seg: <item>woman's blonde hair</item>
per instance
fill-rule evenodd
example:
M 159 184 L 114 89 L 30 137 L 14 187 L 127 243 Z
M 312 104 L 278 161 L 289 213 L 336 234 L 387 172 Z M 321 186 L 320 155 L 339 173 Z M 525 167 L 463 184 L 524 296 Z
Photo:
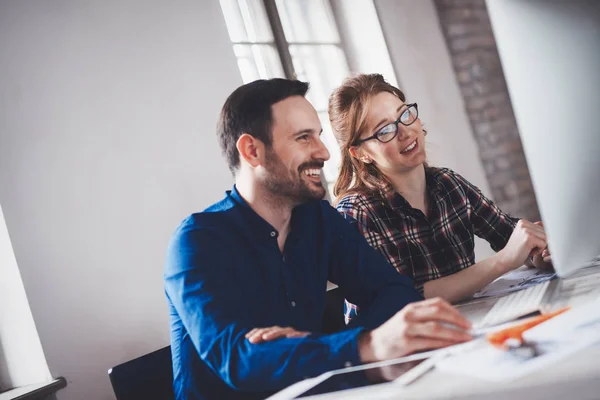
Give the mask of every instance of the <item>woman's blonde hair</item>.
M 386 177 L 371 163 L 363 163 L 350 155 L 350 148 L 354 146 L 366 128 L 368 113 L 372 97 L 378 93 L 387 92 L 396 96 L 404 102 L 406 97 L 402 91 L 386 82 L 381 74 L 362 74 L 355 77 L 348 78 L 331 94 L 329 101 L 328 112 L 334 135 L 340 147 L 342 160 L 339 175 L 334 187 L 334 194 L 338 200 L 347 194 L 353 192 L 361 192 L 376 191 L 389 183 Z

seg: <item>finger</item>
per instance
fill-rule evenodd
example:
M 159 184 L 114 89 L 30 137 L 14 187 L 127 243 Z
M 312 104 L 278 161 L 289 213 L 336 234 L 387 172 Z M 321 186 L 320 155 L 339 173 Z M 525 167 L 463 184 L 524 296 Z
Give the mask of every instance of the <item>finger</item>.
M 430 299 L 431 301 L 426 300 L 420 304 L 415 303 L 415 307 L 408 311 L 406 317 L 407 321 L 422 322 L 435 321 L 448 323 L 464 329 L 469 329 L 471 325 L 470 321 L 460 314 L 458 310 L 445 301 L 440 299 Z
M 546 263 L 552 263 L 552 259 L 551 255 L 549 255 L 544 257 L 543 256 L 543 261 Z
M 263 341 L 262 338 L 262 332 L 263 332 L 265 328 L 262 328 L 258 329 L 249 336 L 248 335 L 247 340 L 251 343 L 259 343 Z
M 304 337 L 310 334 L 310 332 L 300 331 L 294 331 L 292 332 L 287 334 L 286 337 L 289 338 L 295 338 Z
M 259 328 L 254 328 L 251 330 L 247 333 L 246 333 L 245 337 L 248 338 L 254 334 Z
M 530 251 L 529 256 L 532 257 L 540 256 L 542 251 L 542 250 L 537 247 L 535 247 Z
M 412 303 L 407 306 L 415 309 L 425 307 L 437 307 L 448 312 L 454 313 L 459 316 L 461 315 L 459 311 L 444 299 L 440 297 L 437 297 L 429 299 Z
M 258 336 L 261 336 L 264 331 L 269 328 L 255 328 L 246 334 L 246 338 L 250 339 L 251 338 Z
M 524 227 L 526 227 L 538 229 L 543 229 L 543 224 L 539 221 L 533 222 L 526 220 L 523 219 L 519 221 L 521 221 L 521 225 Z
M 544 249 L 542 253 L 542 257 L 546 257 L 550 256 L 550 252 L 547 247 L 546 249 Z
M 265 340 L 273 340 L 277 338 L 284 337 L 289 333 L 293 332 L 294 330 L 293 328 L 287 327 L 286 328 L 274 329 L 270 331 L 263 334 L 262 337 Z
M 287 327 L 273 326 L 274 327 L 264 328 L 266 329 L 262 332 L 261 333 L 262 338 L 269 337 L 270 334 L 276 333 L 282 330 L 287 329 L 289 329 Z
M 457 344 L 456 342 L 452 341 L 436 339 L 428 338 L 412 338 L 409 345 L 409 351 L 407 354 L 413 353 L 418 351 L 429 350 L 437 349 L 446 347 Z
M 526 237 L 524 245 L 532 249 L 536 249 L 540 255 L 542 251 L 547 248 L 547 243 L 545 239 L 545 238 L 535 235 L 530 234 Z
M 422 323 L 413 323 L 407 327 L 407 335 L 415 337 L 427 338 L 457 343 L 468 341 L 472 339 L 471 335 L 464 331 L 448 326 L 436 321 L 429 321 Z
M 437 308 L 441 312 L 446 312 L 454 316 L 457 321 L 461 321 L 463 326 L 467 329 L 471 327 L 471 323 L 453 306 L 450 303 L 440 297 L 432 299 L 431 307 Z
M 272 330 L 277 329 L 282 329 L 278 326 L 273 327 L 261 328 L 260 328 L 255 331 L 248 339 L 251 343 L 258 343 L 264 341 L 263 338 L 264 334 L 267 333 Z
M 545 230 L 543 226 L 537 223 L 538 222 L 534 223 L 524 220 L 522 220 L 521 227 L 526 232 L 538 235 L 543 235 L 545 238 Z
M 546 241 L 546 237 L 547 237 L 545 232 L 543 229 L 539 229 L 536 227 L 527 227 L 523 229 L 525 230 L 524 231 L 528 236 L 535 237 L 536 237 L 545 241 Z

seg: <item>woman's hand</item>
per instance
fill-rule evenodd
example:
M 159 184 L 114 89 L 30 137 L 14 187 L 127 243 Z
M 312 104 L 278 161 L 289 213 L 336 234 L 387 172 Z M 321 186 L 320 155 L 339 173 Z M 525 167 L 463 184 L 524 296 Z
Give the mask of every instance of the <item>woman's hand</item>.
M 547 246 L 543 251 L 539 254 L 534 255 L 532 260 L 534 266 L 540 269 L 545 270 L 554 270 L 552 262 L 551 254 Z M 543 229 L 544 229 L 544 224 L 540 221 L 533 223 Z
M 542 253 L 547 247 L 546 235 L 542 225 L 533 223 L 522 219 L 517 224 L 505 247 L 498 253 L 504 272 L 510 271 L 523 265 L 529 256 L 541 256 L 543 259 Z

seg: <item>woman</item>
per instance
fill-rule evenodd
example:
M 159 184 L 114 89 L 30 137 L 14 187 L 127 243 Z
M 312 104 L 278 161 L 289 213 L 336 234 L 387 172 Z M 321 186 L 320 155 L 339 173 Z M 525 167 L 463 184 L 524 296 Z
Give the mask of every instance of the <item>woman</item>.
M 417 103 L 407 103 L 402 92 L 385 81 L 381 75 L 371 74 L 348 79 L 330 96 L 329 113 L 331 123 L 342 153 L 342 163 L 339 176 L 334 188 L 338 211 L 352 219 L 371 246 L 379 250 L 399 272 L 411 276 L 426 298 L 441 297 L 451 302 L 457 302 L 472 295 L 503 274 L 524 264 L 526 260 L 538 267 L 549 267 L 550 257 L 542 224 L 513 218 L 503 212 L 476 187 L 451 169 L 428 166 L 426 162 L 425 139 L 426 132 L 418 115 Z M 474 247 L 474 235 L 478 235 L 489 242 L 496 254 L 475 264 Z

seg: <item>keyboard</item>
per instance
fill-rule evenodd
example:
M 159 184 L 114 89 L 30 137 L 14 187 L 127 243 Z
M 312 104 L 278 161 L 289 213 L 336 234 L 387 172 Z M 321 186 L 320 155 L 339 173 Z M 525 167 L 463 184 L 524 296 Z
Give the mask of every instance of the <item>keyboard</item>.
M 542 283 L 508 295 L 497 300 L 493 307 L 487 313 L 478 325 L 477 328 L 483 328 L 504 323 L 534 313 L 541 311 L 542 301 L 547 290 L 550 284 L 550 280 Z

